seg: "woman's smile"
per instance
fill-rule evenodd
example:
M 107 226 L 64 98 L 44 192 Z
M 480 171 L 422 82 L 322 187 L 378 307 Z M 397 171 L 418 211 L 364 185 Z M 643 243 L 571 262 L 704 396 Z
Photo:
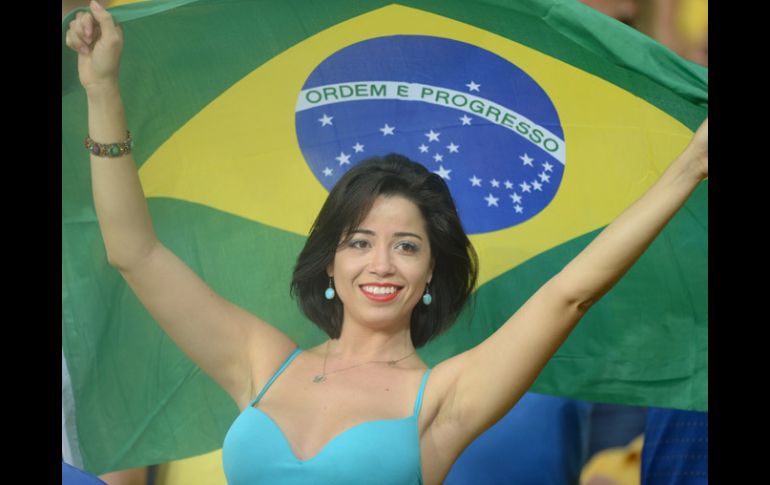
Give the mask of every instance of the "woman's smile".
M 358 285 L 364 295 L 371 300 L 381 302 L 386 302 L 395 299 L 403 287 L 385 283 L 370 283 L 362 285 Z

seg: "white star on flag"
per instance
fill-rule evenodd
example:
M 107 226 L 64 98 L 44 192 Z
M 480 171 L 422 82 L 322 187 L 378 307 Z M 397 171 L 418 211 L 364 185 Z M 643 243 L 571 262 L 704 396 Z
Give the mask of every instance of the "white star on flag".
M 532 182 L 533 186 L 535 190 L 542 191 L 542 184 L 541 184 L 536 180 Z
M 527 153 L 523 154 L 525 155 L 518 157 L 523 161 L 524 165 L 526 165 L 533 166 L 532 161 L 534 160 L 533 159 L 529 157 Z
M 427 145 L 422 144 L 418 147 L 421 153 L 427 153 L 429 149 Z
M 436 153 L 433 158 L 437 162 L 443 161 L 443 156 L 440 154 Z
M 491 185 L 496 188 L 499 188 L 499 181 L 495 180 L 497 179 L 492 179 L 490 182 Z
M 504 183 L 506 189 L 512 189 L 514 187 L 512 183 L 508 180 L 507 179 Z
M 326 167 L 323 171 L 324 175 L 326 176 L 330 176 L 333 174 L 333 170 L 328 167 Z
M 350 164 L 349 157 L 350 159 L 350 155 L 346 154 L 342 151 L 339 156 L 334 158 L 339 161 L 339 165 L 341 166 L 345 164 Z
M 318 119 L 318 121 L 320 121 L 322 125 L 321 126 L 333 125 L 332 121 L 333 117 L 331 117 L 324 113 L 323 117 Z
M 426 135 L 429 139 L 429 142 L 435 141 L 439 141 L 439 138 L 440 132 L 435 132 L 431 129 L 429 133 L 425 133 L 425 137 Z
M 553 167 L 550 163 L 546 162 L 542 164 L 545 170 L 550 172 L 551 170 L 552 172 L 552 167 Z
M 539 176 L 543 182 L 550 182 L 550 176 L 548 175 L 544 172 L 543 172 L 539 174 Z
M 464 117 L 459 118 L 461 121 L 463 126 L 470 125 L 471 125 L 471 121 L 472 119 L 466 115 L 462 116 Z
M 437 171 L 432 172 L 447 180 L 451 180 L 449 176 L 449 175 L 452 170 L 450 169 L 448 170 L 443 167 L 443 165 L 440 165 L 440 169 Z
M 480 86 L 480 84 L 476 84 L 475 82 L 471 80 L 470 83 L 466 84 L 467 88 L 468 86 L 469 91 L 477 91 L 478 93 Z
M 476 186 L 480 187 L 482 179 L 477 178 L 474 174 L 473 177 L 470 179 L 469 180 L 472 184 L 472 186 Z
M 379 130 L 383 132 L 383 136 L 392 135 L 394 135 L 393 131 L 395 127 L 391 127 L 386 123 L 384 127 Z
M 495 197 L 490 193 L 487 197 L 483 198 L 487 201 L 489 207 L 493 205 L 497 207 L 498 205 L 498 203 L 497 203 L 499 199 Z
M 519 184 L 523 191 L 528 193 L 531 192 L 531 187 L 525 182 L 521 184 Z
M 521 202 L 522 198 L 518 194 L 514 192 L 514 193 L 509 195 L 514 203 L 518 203 Z
M 523 208 L 519 205 L 516 205 L 515 207 L 515 211 L 518 213 L 522 213 L 523 212 Z
M 449 151 L 451 153 L 458 153 L 459 145 L 455 145 L 452 141 L 452 143 L 446 147 Z
M 366 145 L 363 145 L 358 142 L 353 147 L 354 151 L 357 153 L 363 152 L 364 150 L 364 146 Z

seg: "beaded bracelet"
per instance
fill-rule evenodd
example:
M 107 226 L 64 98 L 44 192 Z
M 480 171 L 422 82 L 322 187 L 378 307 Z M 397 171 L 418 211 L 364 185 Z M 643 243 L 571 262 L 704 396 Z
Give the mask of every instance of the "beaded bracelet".
M 111 158 L 117 158 L 131 153 L 134 146 L 133 140 L 129 131 L 127 134 L 127 139 L 122 142 L 107 144 L 98 143 L 93 140 L 87 135 L 85 139 L 85 147 L 91 153 L 96 156 Z

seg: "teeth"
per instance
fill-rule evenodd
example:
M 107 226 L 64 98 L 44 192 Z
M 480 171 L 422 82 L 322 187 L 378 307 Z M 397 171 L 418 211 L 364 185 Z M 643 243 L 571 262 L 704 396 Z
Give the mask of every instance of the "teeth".
M 390 286 L 386 287 L 372 286 L 362 286 L 363 290 L 369 293 L 377 295 L 381 295 L 392 294 L 396 292 L 398 288 Z

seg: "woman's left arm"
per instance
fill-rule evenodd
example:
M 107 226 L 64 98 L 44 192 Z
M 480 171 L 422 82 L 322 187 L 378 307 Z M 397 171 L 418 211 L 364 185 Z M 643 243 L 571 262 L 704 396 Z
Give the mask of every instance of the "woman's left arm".
M 579 301 L 581 306 L 587 309 L 611 289 L 640 257 L 675 214 L 684 204 L 703 179 L 708 177 L 708 119 L 706 119 L 696 132 L 688 146 L 679 157 L 672 162 L 660 178 L 644 195 L 628 208 L 607 227 L 554 278 L 557 285 L 574 301 Z
M 615 285 L 644 252 L 703 179 L 708 176 L 708 122 L 707 118 L 696 132 L 687 148 L 673 161 L 655 184 L 640 198 L 619 216 L 561 271 L 542 286 L 509 320 L 487 339 L 469 350 L 445 361 L 435 367 L 439 386 L 444 389 L 440 412 L 446 425 L 440 433 L 445 441 L 456 441 L 460 444 L 473 438 L 492 425 L 509 411 L 527 390 L 588 309 Z

